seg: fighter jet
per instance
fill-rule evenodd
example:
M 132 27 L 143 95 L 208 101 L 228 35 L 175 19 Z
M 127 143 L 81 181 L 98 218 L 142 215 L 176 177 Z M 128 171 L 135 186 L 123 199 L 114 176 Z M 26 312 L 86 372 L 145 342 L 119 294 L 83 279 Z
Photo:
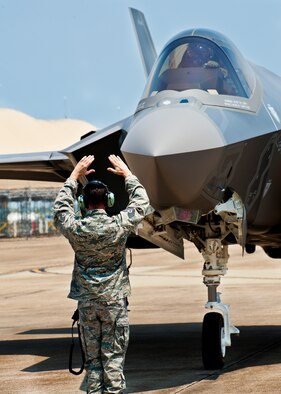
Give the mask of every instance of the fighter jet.
M 152 208 L 138 230 L 138 236 L 129 237 L 128 248 L 161 247 L 184 259 L 184 240 L 191 241 L 202 254 L 204 260 L 202 273 L 204 282 L 208 290 L 207 313 L 204 318 L 202 333 L 202 355 L 204 367 L 208 369 L 222 368 L 225 362 L 226 348 L 231 345 L 231 334 L 238 334 L 239 330 L 231 324 L 229 307 L 221 302 L 217 289 L 221 278 L 227 271 L 229 245 L 238 244 L 249 253 L 253 253 L 258 244 L 271 258 L 281 258 L 281 103 L 281 78 L 264 68 L 248 62 L 232 42 L 222 34 L 208 29 L 191 29 L 178 34 L 167 43 L 161 53 L 157 56 L 143 13 L 130 9 L 148 79 L 142 96 L 133 115 L 128 118 L 97 132 L 90 132 L 75 144 L 59 152 L 49 152 L 0 156 L 0 178 L 6 178 L 57 181 L 65 181 L 76 162 L 84 155 L 95 154 L 95 176 L 107 184 L 110 190 L 115 193 L 117 203 L 110 213 L 115 213 L 126 207 L 127 199 L 122 180 L 106 171 L 104 163 L 110 153 L 121 155 L 146 188 L 150 199 Z

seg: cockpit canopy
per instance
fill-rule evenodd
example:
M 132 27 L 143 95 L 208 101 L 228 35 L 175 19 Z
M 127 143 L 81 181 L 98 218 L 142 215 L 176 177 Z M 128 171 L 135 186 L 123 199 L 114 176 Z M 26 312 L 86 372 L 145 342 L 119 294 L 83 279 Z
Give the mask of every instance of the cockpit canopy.
M 254 85 L 253 74 L 251 68 L 231 41 L 221 34 L 208 30 L 201 29 L 196 31 L 188 31 L 180 37 L 173 40 L 167 45 L 161 54 L 154 68 L 146 89 L 143 98 L 153 96 L 159 92 L 165 90 L 185 91 L 191 89 L 200 89 L 212 94 L 238 96 L 248 98 L 251 96 Z

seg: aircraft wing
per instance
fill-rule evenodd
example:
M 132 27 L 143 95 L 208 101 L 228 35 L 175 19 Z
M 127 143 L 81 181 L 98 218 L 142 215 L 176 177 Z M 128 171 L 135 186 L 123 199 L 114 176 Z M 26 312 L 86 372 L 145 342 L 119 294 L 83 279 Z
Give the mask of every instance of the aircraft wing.
M 128 196 L 124 188 L 124 181 L 122 177 L 119 177 L 106 170 L 111 165 L 107 157 L 111 154 L 117 154 L 125 160 L 120 150 L 121 145 L 126 137 L 128 127 L 132 121 L 132 117 L 129 117 L 106 128 L 98 131 L 87 136 L 76 143 L 65 149 L 61 153 L 67 156 L 74 164 L 86 155 L 94 155 L 95 160 L 92 166 L 95 170 L 95 173 L 89 176 L 87 180 L 98 179 L 105 183 L 108 187 L 115 195 L 116 199 L 116 204 L 109 210 L 113 214 L 125 208 L 128 202 Z
M 127 194 L 124 190 L 124 180 L 107 171 L 107 168 L 110 164 L 107 157 L 111 154 L 116 154 L 123 157 L 120 151 L 120 148 L 127 134 L 127 128 L 133 117 L 129 117 L 104 129 L 86 134 L 81 140 L 61 151 L 47 152 L 33 152 L 29 153 L 0 155 L 0 179 L 13 179 L 42 181 L 63 182 L 70 174 L 75 165 L 83 156 L 92 154 L 96 157 L 93 166 L 95 173 L 89 179 L 96 178 L 106 183 L 111 191 L 115 193 L 117 202 L 112 213 L 114 213 L 126 207 L 128 200 Z
M 0 155 L 0 179 L 7 179 L 33 180 L 42 181 L 50 181 L 55 182 L 64 181 L 73 166 L 71 162 L 67 156 L 59 152 L 33 152 L 31 153 Z

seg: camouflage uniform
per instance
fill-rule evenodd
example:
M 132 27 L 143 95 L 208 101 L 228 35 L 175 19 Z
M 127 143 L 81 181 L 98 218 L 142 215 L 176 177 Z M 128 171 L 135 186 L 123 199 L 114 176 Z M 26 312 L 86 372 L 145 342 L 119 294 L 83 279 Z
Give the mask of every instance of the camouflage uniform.
M 130 175 L 125 178 L 125 187 L 129 195 L 129 203 L 126 209 L 111 217 L 102 209 L 88 210 L 84 217 L 77 218 L 74 208 L 77 189 L 77 183 L 74 179 L 68 178 L 59 193 L 54 204 L 55 224 L 60 231 L 69 241 L 75 253 L 75 260 L 69 297 L 78 301 L 78 306 L 86 357 L 86 365 L 88 384 L 88 393 L 122 393 L 125 388 L 125 381 L 123 373 L 123 366 L 129 338 L 129 328 L 126 299 L 130 294 L 130 286 L 125 257 L 125 246 L 127 238 L 130 232 L 135 231 L 137 226 L 143 218 L 149 206 L 149 201 L 145 190 L 134 175 Z

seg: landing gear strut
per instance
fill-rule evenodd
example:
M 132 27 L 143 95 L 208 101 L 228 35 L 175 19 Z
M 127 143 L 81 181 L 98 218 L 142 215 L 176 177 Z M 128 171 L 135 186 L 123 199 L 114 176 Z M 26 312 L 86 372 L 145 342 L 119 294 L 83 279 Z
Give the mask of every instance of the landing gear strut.
M 239 330 L 230 323 L 229 309 L 229 305 L 221 303 L 220 294 L 216 291 L 220 283 L 220 276 L 225 275 L 227 271 L 228 251 L 228 245 L 222 245 L 221 240 L 217 238 L 206 239 L 206 246 L 203 255 L 205 261 L 202 273 L 204 276 L 203 283 L 208 287 L 208 301 L 205 306 L 207 309 L 211 309 L 213 311 L 206 314 L 203 321 L 202 336 L 202 356 L 205 369 L 221 369 L 224 365 L 226 351 L 226 347 L 231 345 L 231 334 L 239 334 Z M 212 312 L 216 310 L 219 312 Z

